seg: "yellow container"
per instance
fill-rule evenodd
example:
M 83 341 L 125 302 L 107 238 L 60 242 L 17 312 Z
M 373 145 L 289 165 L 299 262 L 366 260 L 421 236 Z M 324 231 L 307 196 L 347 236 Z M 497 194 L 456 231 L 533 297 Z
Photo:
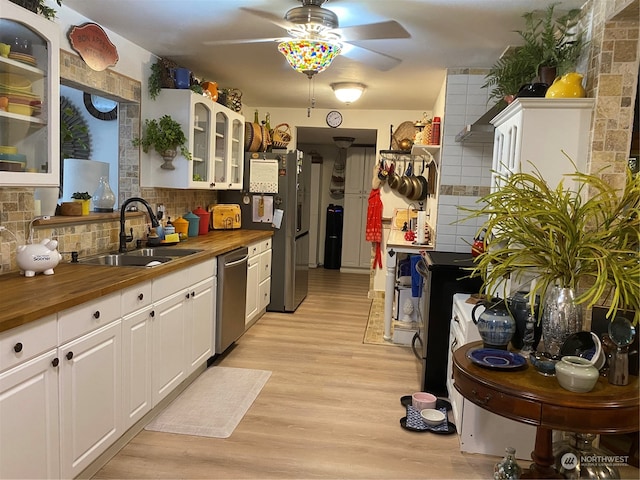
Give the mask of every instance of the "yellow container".
M 561 77 L 557 77 L 552 85 L 547 90 L 545 96 L 547 98 L 584 98 L 586 95 L 586 91 L 582 85 L 583 75 L 576 72 L 570 72 Z
M 91 214 L 90 213 L 90 200 L 76 199 L 74 199 L 74 202 L 80 203 L 82 207 L 82 214 L 83 216 Z
M 175 228 L 177 234 L 184 234 L 185 237 L 188 236 L 188 232 L 189 222 L 183 218 L 179 217 L 172 221 L 172 222 Z

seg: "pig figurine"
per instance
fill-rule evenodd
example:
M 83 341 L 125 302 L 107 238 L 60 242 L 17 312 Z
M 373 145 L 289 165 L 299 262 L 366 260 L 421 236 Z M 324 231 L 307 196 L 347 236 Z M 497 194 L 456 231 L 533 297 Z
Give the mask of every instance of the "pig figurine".
M 46 275 L 50 275 L 54 274 L 53 268 L 58 264 L 62 257 L 56 249 L 58 244 L 56 240 L 45 239 L 39 244 L 31 244 L 18 246 L 16 260 L 22 274 L 26 277 L 33 277 L 37 273 L 41 272 Z

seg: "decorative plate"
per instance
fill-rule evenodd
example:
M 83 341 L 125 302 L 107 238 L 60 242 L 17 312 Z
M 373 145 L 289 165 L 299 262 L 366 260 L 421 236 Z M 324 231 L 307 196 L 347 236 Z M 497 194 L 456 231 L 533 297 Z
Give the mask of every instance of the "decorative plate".
M 497 349 L 485 348 L 478 348 L 467 353 L 467 357 L 475 364 L 483 367 L 497 369 L 515 369 L 526 365 L 526 360 L 522 355 L 515 353 Z

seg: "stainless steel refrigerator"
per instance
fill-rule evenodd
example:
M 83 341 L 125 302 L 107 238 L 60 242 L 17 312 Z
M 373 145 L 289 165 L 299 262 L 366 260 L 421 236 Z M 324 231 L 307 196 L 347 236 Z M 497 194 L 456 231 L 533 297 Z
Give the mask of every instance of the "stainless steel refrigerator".
M 311 158 L 300 151 L 281 153 L 247 153 L 245 157 L 243 192 L 219 192 L 219 198 L 225 203 L 237 203 L 241 206 L 242 228 L 251 229 L 270 230 L 274 232 L 272 246 L 271 299 L 267 311 L 294 312 L 307 295 L 308 287 L 310 195 L 311 183 Z M 265 188 L 265 192 L 250 192 L 256 189 L 255 184 L 252 189 L 250 185 L 252 162 L 256 167 L 261 160 L 277 160 L 277 192 L 272 192 L 273 188 Z M 254 222 L 255 205 L 262 200 L 268 206 L 272 202 L 275 222 L 279 209 L 282 213 L 282 219 L 278 229 L 273 222 Z

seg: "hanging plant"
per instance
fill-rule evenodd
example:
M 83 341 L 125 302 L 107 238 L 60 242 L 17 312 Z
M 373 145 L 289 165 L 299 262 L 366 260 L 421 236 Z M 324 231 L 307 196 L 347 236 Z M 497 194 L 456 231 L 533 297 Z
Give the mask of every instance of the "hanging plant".
M 168 150 L 174 150 L 179 149 L 180 153 L 189 161 L 193 158 L 186 145 L 188 141 L 184 133 L 180 124 L 169 115 L 164 115 L 159 120 L 153 119 L 152 120 L 146 119 L 145 124 L 144 133 L 140 138 L 136 138 L 132 141 L 134 146 L 141 147 L 145 153 L 148 153 L 150 148 L 155 149 L 161 155 Z

